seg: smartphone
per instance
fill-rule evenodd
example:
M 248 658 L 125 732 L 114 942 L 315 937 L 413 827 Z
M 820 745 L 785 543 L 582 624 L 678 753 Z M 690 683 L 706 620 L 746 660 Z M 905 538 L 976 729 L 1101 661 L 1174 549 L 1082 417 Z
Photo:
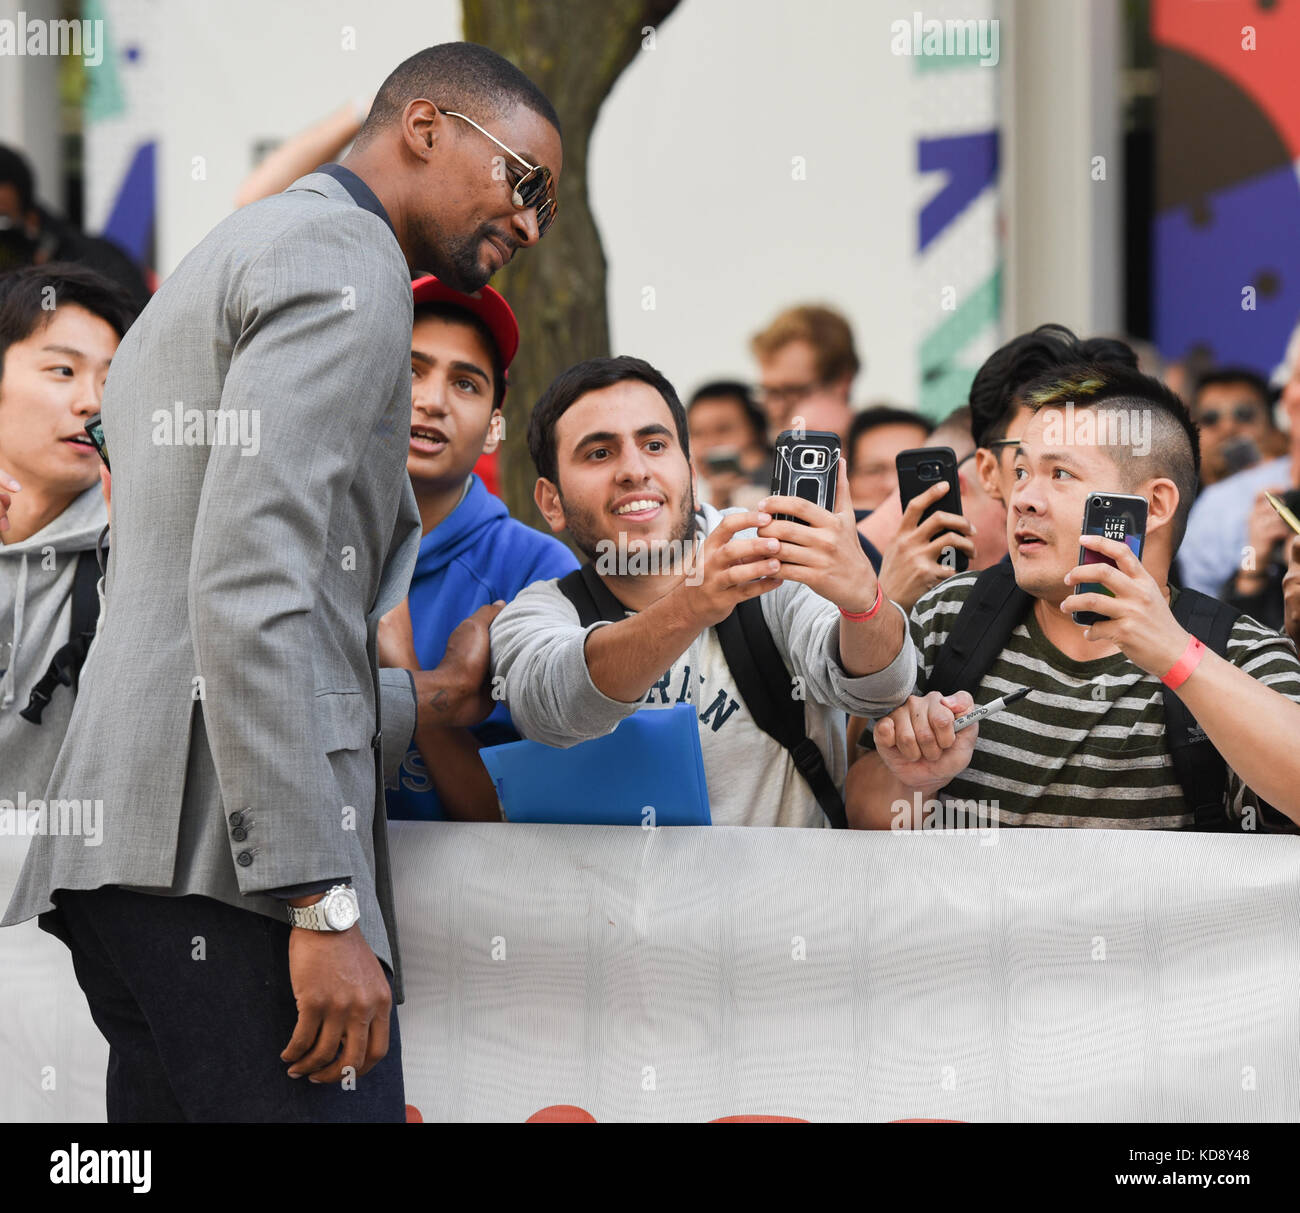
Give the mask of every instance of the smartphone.
M 1098 535 L 1125 542 L 1140 561 L 1142 553 L 1148 514 L 1148 502 L 1144 497 L 1117 493 L 1093 493 L 1087 498 L 1083 523 L 1083 535 Z M 1079 565 L 1105 563 L 1115 567 L 1115 561 L 1101 554 L 1080 546 Z M 1090 625 L 1111 618 L 1096 612 L 1072 612 L 1072 618 L 1077 624 Z M 1099 593 L 1114 597 L 1113 593 L 1098 583 L 1083 583 L 1073 589 L 1074 594 Z
M 703 462 L 710 472 L 716 475 L 730 473 L 738 476 L 743 474 L 739 459 L 739 452 L 733 448 L 718 448 L 703 455 Z
M 105 466 L 111 472 L 107 449 L 103 431 L 101 414 L 97 414 L 86 422 L 83 428 L 90 438 Z
M 839 434 L 827 431 L 802 431 L 786 430 L 779 435 L 775 445 L 771 495 L 800 497 L 829 511 L 835 511 L 836 488 L 841 450 Z M 774 514 L 775 519 L 803 522 L 790 515 Z
M 963 514 L 955 453 L 949 447 L 928 447 L 902 451 L 895 457 L 902 509 L 906 509 L 911 500 L 941 481 L 946 481 L 949 487 L 944 497 L 927 508 L 922 515 L 922 522 L 939 511 L 959 515 Z M 964 552 L 954 549 L 955 562 L 953 566 L 957 572 L 965 572 L 968 566 L 968 559 Z

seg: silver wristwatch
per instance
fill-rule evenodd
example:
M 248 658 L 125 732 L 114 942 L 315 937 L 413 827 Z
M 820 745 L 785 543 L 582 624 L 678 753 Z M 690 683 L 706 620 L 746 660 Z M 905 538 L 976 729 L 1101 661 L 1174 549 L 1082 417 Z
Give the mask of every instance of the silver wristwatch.
M 348 929 L 359 920 L 359 908 L 355 891 L 349 886 L 340 884 L 330 888 L 321 900 L 311 905 L 299 908 L 288 907 L 290 926 L 319 931 L 341 932 Z

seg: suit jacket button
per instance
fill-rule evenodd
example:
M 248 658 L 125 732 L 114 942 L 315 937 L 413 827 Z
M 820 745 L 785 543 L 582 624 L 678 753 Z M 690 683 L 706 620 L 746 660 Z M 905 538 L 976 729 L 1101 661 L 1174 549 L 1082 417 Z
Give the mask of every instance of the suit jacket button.
M 241 866 L 247 867 L 253 862 L 253 858 L 250 852 L 244 851 L 238 854 L 235 861 Z
M 243 819 L 243 813 L 239 811 L 230 813 L 229 818 L 229 822 L 232 827 L 238 827 L 242 825 Z
M 238 842 L 244 841 L 248 837 L 248 832 L 243 826 L 236 826 L 231 833 L 232 839 Z

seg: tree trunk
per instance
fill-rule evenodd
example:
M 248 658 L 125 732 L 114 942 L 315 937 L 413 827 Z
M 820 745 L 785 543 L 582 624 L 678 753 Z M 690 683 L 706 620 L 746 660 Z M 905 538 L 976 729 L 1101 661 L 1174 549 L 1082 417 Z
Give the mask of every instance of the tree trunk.
M 545 238 L 497 274 L 491 284 L 507 298 L 520 321 L 520 349 L 510 369 L 510 386 L 504 405 L 507 439 L 500 448 L 501 492 L 513 516 L 532 525 L 544 527 L 532 499 L 536 473 L 528 453 L 526 438 L 529 416 L 543 389 L 565 368 L 584 359 L 609 353 L 605 256 L 587 199 L 587 160 L 590 135 L 601 105 L 618 77 L 642 46 L 645 26 L 656 27 L 675 9 L 676 0 L 463 0 L 463 38 L 489 47 L 518 66 L 549 97 L 561 120 L 564 154 L 557 219 Z

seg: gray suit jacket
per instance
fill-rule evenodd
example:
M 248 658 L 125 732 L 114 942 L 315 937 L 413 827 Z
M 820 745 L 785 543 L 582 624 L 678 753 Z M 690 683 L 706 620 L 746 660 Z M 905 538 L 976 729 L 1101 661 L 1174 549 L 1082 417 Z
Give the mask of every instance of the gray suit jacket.
M 396 770 L 414 729 L 415 700 L 405 671 L 377 672 L 376 622 L 407 593 L 420 539 L 419 517 L 406 470 L 409 437 L 412 298 L 407 266 L 391 229 L 328 175 L 316 173 L 224 220 L 181 262 L 122 341 L 108 377 L 101 411 L 113 476 L 112 531 L 104 610 L 46 798 L 103 801 L 102 844 L 67 835 L 35 837 L 3 922 L 14 923 L 50 909 L 52 892 L 114 884 L 167 895 L 202 894 L 285 920 L 285 906 L 265 891 L 350 875 L 358 891 L 363 935 L 401 984 L 383 798 L 384 760 Z

